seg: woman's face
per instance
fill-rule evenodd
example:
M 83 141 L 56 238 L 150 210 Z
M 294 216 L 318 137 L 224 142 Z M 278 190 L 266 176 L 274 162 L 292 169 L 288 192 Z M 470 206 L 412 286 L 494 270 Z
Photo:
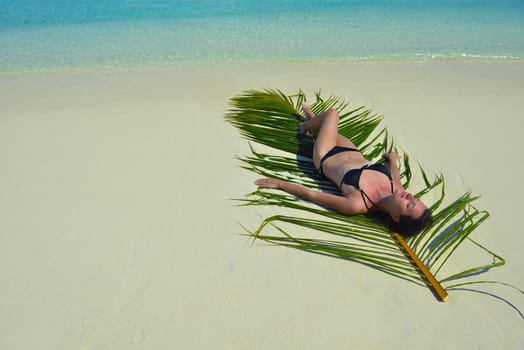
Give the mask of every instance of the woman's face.
M 420 217 L 427 208 L 424 203 L 410 193 L 401 188 L 394 192 L 393 197 L 393 209 L 391 213 L 392 218 L 397 221 L 400 215 L 409 216 L 416 218 Z

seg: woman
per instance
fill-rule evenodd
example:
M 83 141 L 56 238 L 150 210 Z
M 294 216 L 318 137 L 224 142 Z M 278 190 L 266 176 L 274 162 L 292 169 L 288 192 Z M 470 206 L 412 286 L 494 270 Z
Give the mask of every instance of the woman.
M 319 175 L 324 176 L 339 186 L 342 196 L 312 190 L 302 186 L 285 181 L 272 178 L 258 179 L 255 183 L 260 187 L 280 189 L 294 195 L 313 202 L 344 215 L 354 215 L 380 211 L 387 213 L 390 218 L 388 225 L 395 231 L 405 236 L 415 235 L 431 223 L 432 219 L 431 213 L 424 203 L 406 191 L 401 184 L 399 170 L 397 166 L 399 157 L 395 152 L 384 155 L 386 161 L 385 165 L 372 163 L 365 159 L 361 153 L 351 141 L 338 133 L 339 113 L 333 109 L 315 116 L 308 105 L 304 103 L 303 108 L 306 118 L 300 127 L 300 131 L 316 137 L 313 152 L 313 163 Z

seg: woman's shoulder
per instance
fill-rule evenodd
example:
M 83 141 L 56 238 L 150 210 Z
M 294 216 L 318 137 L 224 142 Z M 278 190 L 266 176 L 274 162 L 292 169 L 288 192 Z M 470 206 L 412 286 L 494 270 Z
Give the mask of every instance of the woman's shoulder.
M 357 189 L 352 189 L 347 192 L 344 196 L 347 200 L 348 204 L 351 208 L 351 211 L 355 214 L 364 214 L 368 213 L 368 209 L 363 201 L 361 192 Z

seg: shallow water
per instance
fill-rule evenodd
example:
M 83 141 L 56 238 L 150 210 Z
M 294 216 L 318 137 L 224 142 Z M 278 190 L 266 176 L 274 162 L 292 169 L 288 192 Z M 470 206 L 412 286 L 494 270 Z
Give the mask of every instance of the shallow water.
M 80 0 L 73 3 L 62 0 L 0 0 L 0 71 L 62 70 L 66 69 L 152 67 L 187 62 L 270 61 L 344 61 L 374 59 L 450 58 L 461 57 L 488 58 L 524 58 L 524 1 L 298 1 L 206 0 L 194 1 L 98 0 L 92 1 Z

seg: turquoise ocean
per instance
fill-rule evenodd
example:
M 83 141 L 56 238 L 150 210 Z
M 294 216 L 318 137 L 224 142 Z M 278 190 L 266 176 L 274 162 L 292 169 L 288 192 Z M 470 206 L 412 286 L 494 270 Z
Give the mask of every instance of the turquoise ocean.
M 498 59 L 524 59 L 524 0 L 457 1 L 443 0 L 368 0 L 364 1 L 320 0 L 51 0 L 0 0 L 0 72 L 101 69 L 123 69 L 141 67 L 156 67 L 184 63 L 229 62 L 338 62 L 360 60 L 442 59 L 449 58 Z

